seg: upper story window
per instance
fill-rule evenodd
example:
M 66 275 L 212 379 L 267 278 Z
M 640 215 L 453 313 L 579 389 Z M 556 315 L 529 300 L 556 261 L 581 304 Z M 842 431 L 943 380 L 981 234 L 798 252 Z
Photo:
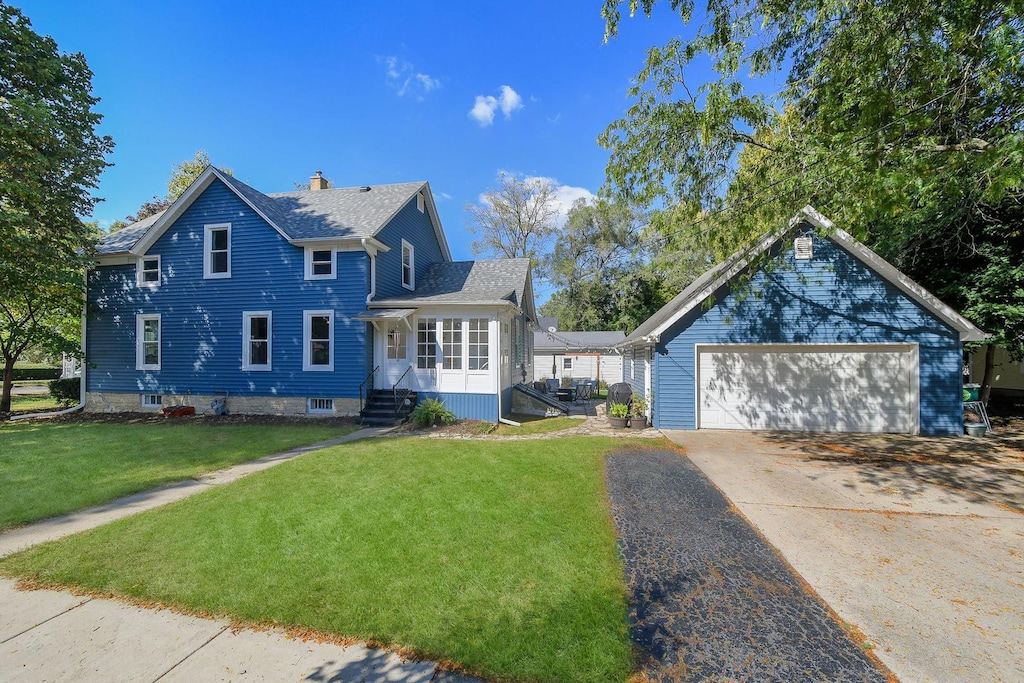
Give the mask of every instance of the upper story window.
M 161 314 L 138 314 L 136 318 L 137 370 L 160 370 L 161 362 Z
M 425 211 L 425 194 L 424 190 L 417 193 L 417 208 L 421 213 Z
M 272 328 L 272 314 L 269 310 L 259 312 L 243 312 L 243 334 L 242 369 L 252 371 L 272 370 L 271 332 Z
M 334 354 L 333 323 L 334 311 L 304 311 L 304 346 L 303 369 L 309 370 L 332 371 Z
M 231 228 L 230 224 L 205 225 L 204 254 L 204 278 L 227 278 L 231 276 L 231 260 L 230 255 L 231 237 Z
M 403 239 L 402 242 L 402 262 L 401 266 L 402 274 L 402 284 L 406 289 L 413 290 L 415 286 L 415 265 L 414 246 L 410 243 Z
M 160 255 L 143 256 L 137 264 L 137 283 L 139 286 L 156 287 L 160 285 Z
M 336 279 L 335 252 L 333 249 L 319 249 L 306 247 L 305 252 L 305 277 L 308 280 L 325 279 Z

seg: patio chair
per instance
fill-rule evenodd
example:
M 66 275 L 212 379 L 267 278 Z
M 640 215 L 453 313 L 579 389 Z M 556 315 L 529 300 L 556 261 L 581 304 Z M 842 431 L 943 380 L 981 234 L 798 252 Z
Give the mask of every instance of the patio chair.
M 589 407 L 592 396 L 593 386 L 588 382 L 581 382 L 576 386 L 575 402 L 585 402 Z
M 546 378 L 547 392 L 549 394 L 554 395 L 560 387 L 559 380 L 554 378 Z

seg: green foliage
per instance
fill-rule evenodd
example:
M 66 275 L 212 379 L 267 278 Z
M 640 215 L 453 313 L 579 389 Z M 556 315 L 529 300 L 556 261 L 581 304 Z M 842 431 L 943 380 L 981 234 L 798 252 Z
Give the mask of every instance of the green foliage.
M 56 399 L 59 404 L 64 405 L 70 405 L 78 403 L 81 398 L 81 377 L 73 377 L 64 379 L 53 379 L 48 384 L 49 391 L 52 398 Z
M 455 419 L 454 414 L 445 408 L 443 401 L 432 398 L 428 398 L 419 402 L 410 414 L 409 419 L 417 426 L 422 428 L 442 424 L 451 424 Z
M 648 403 L 647 398 L 638 394 L 633 394 L 630 401 L 629 408 L 629 413 L 630 417 L 644 417 L 648 408 Z
M 670 0 L 668 4 L 692 29 L 691 36 L 652 48 L 631 92 L 635 100 L 624 117 L 610 125 L 599 140 L 611 150 L 607 176 L 611 196 L 642 206 L 659 205 L 651 224 L 666 247 L 701 249 L 720 259 L 769 230 L 780 228 L 803 205 L 810 204 L 947 300 L 1002 343 L 1019 349 L 1022 312 L 1019 221 L 1024 189 L 1024 2 L 987 0 L 916 1 L 851 3 L 841 0 L 799 2 L 709 0 L 699 12 L 692 0 Z M 605 0 L 606 38 L 622 29 L 618 0 Z M 715 76 L 708 83 L 694 84 L 686 79 L 695 63 L 710 63 Z M 786 86 L 773 97 L 751 94 L 781 74 Z M 657 0 L 631 0 L 630 11 L 653 15 Z
M 126 217 L 126 222 L 117 221 L 110 229 L 111 233 L 130 224 L 161 212 L 170 207 L 204 171 L 211 163 L 208 153 L 200 148 L 195 154 L 194 158 L 174 165 L 167 187 L 167 194 L 162 198 L 153 196 L 151 200 L 145 202 L 135 214 Z M 228 168 L 219 168 L 228 175 L 233 175 L 233 171 Z
M 61 369 L 47 365 L 20 365 L 16 365 L 13 369 L 13 381 L 26 380 L 37 380 L 41 381 L 52 380 L 59 378 L 61 374 Z
M 92 109 L 99 100 L 91 95 L 91 73 L 82 54 L 61 54 L 53 39 L 35 34 L 28 19 L 17 9 L 0 3 L 0 351 L 4 366 L 0 413 L 10 410 L 10 386 L 13 365 L 26 349 L 39 345 L 54 353 L 76 348 L 82 302 L 83 272 L 95 237 L 94 228 L 78 217 L 89 215 L 98 199 L 92 194 L 113 144 L 110 138 L 95 133 L 102 117 Z
M 627 418 L 630 412 L 628 404 L 614 403 L 609 406 L 609 416 L 617 418 Z

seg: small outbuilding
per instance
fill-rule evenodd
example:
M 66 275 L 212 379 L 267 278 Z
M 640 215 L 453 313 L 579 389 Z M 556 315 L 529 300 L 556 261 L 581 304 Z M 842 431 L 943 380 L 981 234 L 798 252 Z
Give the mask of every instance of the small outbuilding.
M 933 435 L 963 434 L 962 374 L 963 342 L 985 340 L 986 334 L 809 206 L 792 219 L 787 230 L 767 236 L 706 272 L 617 346 L 624 352 L 624 377 L 636 391 L 648 397 L 653 425 L 662 429 L 717 429 L 903 433 Z

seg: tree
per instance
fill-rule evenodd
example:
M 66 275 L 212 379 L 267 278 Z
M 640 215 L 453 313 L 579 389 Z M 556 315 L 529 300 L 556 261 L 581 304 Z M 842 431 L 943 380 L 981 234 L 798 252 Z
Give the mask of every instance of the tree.
M 500 258 L 530 258 L 534 265 L 538 265 L 550 237 L 556 228 L 558 211 L 554 201 L 554 188 L 549 180 L 541 178 L 529 178 L 521 180 L 507 173 L 501 173 L 498 178 L 498 188 L 487 190 L 478 204 L 468 204 L 465 208 L 473 222 L 469 229 L 482 237 L 472 243 L 474 254 L 486 254 Z
M 695 37 L 652 49 L 631 93 L 637 102 L 599 138 L 611 151 L 607 180 L 612 194 L 640 205 L 661 202 L 671 213 L 660 221 L 662 234 L 678 241 L 703 241 L 719 258 L 766 230 L 780 225 L 803 204 L 810 203 L 932 289 L 958 290 L 967 314 L 1002 341 L 1014 338 L 1005 321 L 1012 320 L 1024 303 L 1010 301 L 1002 315 L 982 317 L 982 309 L 968 305 L 1013 290 L 1013 271 L 1003 269 L 995 290 L 957 265 L 964 252 L 954 246 L 983 236 L 986 243 L 1014 245 L 1012 221 L 990 221 L 993 211 L 1014 213 L 1021 202 L 1024 172 L 1024 2 L 985 0 L 911 0 L 852 3 L 842 0 L 709 0 L 698 24 L 693 0 L 670 0 L 684 22 L 697 24 Z M 758 93 L 751 79 L 783 73 L 787 84 L 776 97 Z M 687 70 L 705 58 L 711 62 L 715 78 L 699 86 L 686 81 Z M 977 250 L 983 270 L 1024 256 L 1024 253 Z M 619 29 L 619 1 L 607 0 L 603 9 L 608 37 Z M 630 8 L 652 15 L 656 0 L 633 0 Z M 959 274 L 956 286 L 935 281 L 938 271 Z M 935 245 L 924 260 L 920 246 Z
M 203 172 L 210 164 L 208 153 L 200 148 L 195 154 L 194 158 L 174 165 L 171 176 L 167 186 L 167 194 L 162 198 L 153 196 L 151 200 L 145 202 L 135 214 L 126 217 L 127 223 L 119 225 L 119 221 L 111 226 L 111 232 L 156 214 L 169 208 Z M 232 170 L 224 167 L 222 171 L 229 175 L 233 175 Z
M 91 95 L 91 73 L 82 54 L 61 54 L 52 38 L 37 35 L 22 12 L 0 2 L 0 351 L 4 364 L 0 412 L 9 412 L 14 363 L 27 348 L 40 344 L 57 353 L 73 345 L 77 321 L 81 312 L 84 267 L 94 238 L 93 229 L 78 217 L 90 214 L 98 199 L 91 194 L 106 164 L 105 156 L 114 147 L 111 138 L 95 133 L 102 117 L 92 109 L 99 100 Z

